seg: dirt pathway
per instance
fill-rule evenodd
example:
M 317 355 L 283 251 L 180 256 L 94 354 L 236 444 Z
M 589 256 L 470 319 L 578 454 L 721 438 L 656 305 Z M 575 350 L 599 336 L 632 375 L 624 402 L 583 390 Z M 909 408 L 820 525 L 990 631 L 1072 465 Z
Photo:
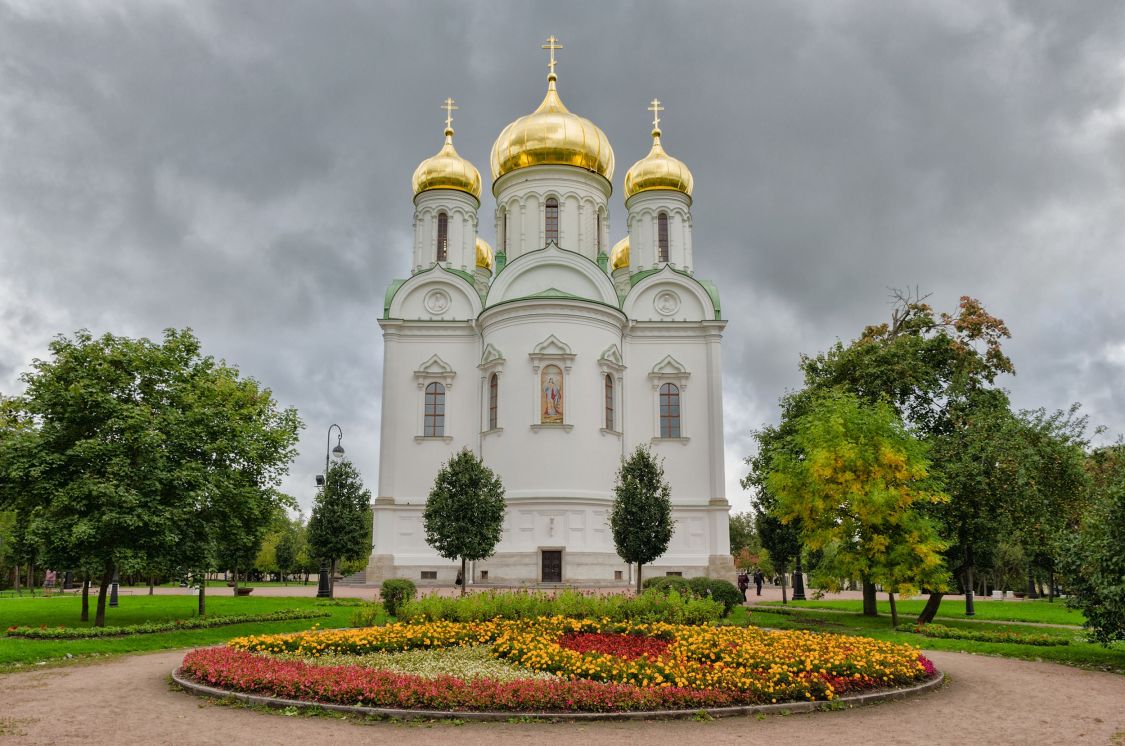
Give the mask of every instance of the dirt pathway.
M 322 717 L 291 717 L 211 704 L 168 687 L 168 674 L 183 656 L 179 651 L 126 657 L 103 663 L 0 675 L 0 744 L 245 744 L 298 743 L 302 745 L 394 742 L 396 746 L 425 743 L 488 744 L 621 744 L 657 740 L 681 745 L 738 743 L 889 744 L 1102 744 L 1125 745 L 1125 676 L 1085 671 L 1057 665 L 943 652 L 928 653 L 951 679 L 942 690 L 910 700 L 843 711 L 764 719 L 742 718 L 702 722 L 571 724 L 364 724 Z

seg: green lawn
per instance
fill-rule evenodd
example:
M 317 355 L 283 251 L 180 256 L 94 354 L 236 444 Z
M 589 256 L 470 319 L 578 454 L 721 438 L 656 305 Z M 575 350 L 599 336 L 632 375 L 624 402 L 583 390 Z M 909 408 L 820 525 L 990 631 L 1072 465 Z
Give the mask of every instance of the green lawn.
M 331 605 L 327 600 L 299 597 L 246 597 L 216 596 L 207 598 L 208 616 L 263 613 L 285 609 L 327 610 L 332 616 L 315 619 L 237 624 L 207 629 L 85 640 L 34 640 L 0 637 L 0 671 L 22 666 L 65 659 L 68 655 L 80 657 L 171 649 L 218 644 L 230 638 L 244 635 L 300 631 L 316 625 L 323 628 L 350 626 L 355 607 Z M 82 627 L 91 624 L 79 622 L 80 598 L 73 595 L 47 597 L 0 598 L 0 632 L 15 625 Z M 106 624 L 116 626 L 126 626 L 147 621 L 162 621 L 195 617 L 196 596 L 146 596 L 121 596 L 119 608 L 107 608 Z M 91 597 L 91 617 L 93 616 L 95 599 Z
M 1082 626 L 1085 618 L 1080 611 L 1069 608 L 1060 599 L 1052 603 L 1045 600 L 1025 601 L 1008 601 L 976 600 L 974 619 L 997 621 L 1018 621 Z M 862 609 L 862 600 L 810 600 L 801 602 L 790 602 L 790 606 L 801 608 L 838 609 L 859 613 Z M 964 620 L 964 596 L 949 596 L 944 599 L 938 611 L 938 618 L 945 620 Z M 925 600 L 909 600 L 896 603 L 901 622 L 913 621 L 925 605 Z M 880 594 L 878 608 L 880 613 L 890 615 L 889 605 L 884 594 Z M 780 602 L 765 602 L 763 606 L 781 606 Z
M 889 615 L 871 618 L 858 613 L 819 612 L 812 610 L 788 614 L 771 612 L 772 606 L 758 605 L 748 612 L 747 608 L 736 608 L 730 618 L 730 622 L 779 629 L 799 629 L 861 636 L 906 643 L 925 649 L 954 651 L 1035 660 L 1044 660 L 1125 674 L 1125 643 L 1108 648 L 1085 641 L 1083 630 L 1045 627 L 1030 627 L 1000 622 L 976 622 L 960 620 L 940 621 L 946 626 L 979 631 L 1006 631 L 1024 634 L 1044 634 L 1069 639 L 1069 645 L 1048 647 L 1007 643 L 989 643 L 966 640 L 929 638 L 906 631 L 891 629 Z M 900 626 L 912 620 L 900 613 Z

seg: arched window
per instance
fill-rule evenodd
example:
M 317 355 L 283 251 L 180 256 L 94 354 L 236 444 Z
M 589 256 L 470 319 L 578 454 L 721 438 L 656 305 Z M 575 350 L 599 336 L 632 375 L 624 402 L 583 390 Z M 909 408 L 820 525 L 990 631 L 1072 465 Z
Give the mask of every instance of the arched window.
M 498 426 L 497 407 L 498 409 L 498 375 L 493 373 L 489 380 L 488 417 L 488 430 L 496 430 Z
M 605 389 L 605 429 L 610 430 L 615 430 L 615 409 L 614 384 L 612 376 L 608 374 L 605 377 L 604 387 Z
M 507 253 L 507 209 L 501 211 L 501 217 L 499 217 L 499 249 L 505 253 Z
M 424 428 L 423 435 L 427 437 L 444 437 L 445 385 L 434 381 L 426 386 L 425 393 Z
M 557 199 L 553 198 L 548 198 L 545 204 L 545 242 L 548 244 L 553 242 L 557 244 L 558 240 L 559 205 Z
M 658 216 L 658 262 L 665 263 L 669 261 L 669 241 L 668 218 L 667 213 L 660 213 Z
M 442 262 L 447 261 L 448 255 L 448 215 L 444 212 L 439 212 L 437 223 L 437 261 Z
M 665 383 L 660 387 L 659 394 L 660 420 L 660 438 L 681 438 L 680 401 L 680 391 L 677 385 L 670 383 Z

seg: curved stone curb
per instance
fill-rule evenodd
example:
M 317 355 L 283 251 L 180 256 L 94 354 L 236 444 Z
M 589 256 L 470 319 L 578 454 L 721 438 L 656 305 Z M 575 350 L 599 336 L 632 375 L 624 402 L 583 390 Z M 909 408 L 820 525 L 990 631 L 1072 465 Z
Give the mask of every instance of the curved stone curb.
M 713 718 L 763 714 L 795 714 L 846 706 L 860 706 L 901 699 L 923 693 L 940 687 L 944 680 L 944 674 L 940 671 L 931 679 L 913 686 L 846 696 L 830 701 L 802 701 L 786 703 L 678 710 L 603 712 L 500 712 L 424 710 L 345 705 L 286 699 L 231 691 L 203 685 L 183 676 L 178 666 L 172 673 L 173 681 L 190 693 L 197 696 L 236 700 L 249 705 L 276 708 L 318 708 L 340 713 L 372 717 L 403 719 L 450 719 L 484 721 L 534 720 L 561 721 L 689 719 L 705 714 Z

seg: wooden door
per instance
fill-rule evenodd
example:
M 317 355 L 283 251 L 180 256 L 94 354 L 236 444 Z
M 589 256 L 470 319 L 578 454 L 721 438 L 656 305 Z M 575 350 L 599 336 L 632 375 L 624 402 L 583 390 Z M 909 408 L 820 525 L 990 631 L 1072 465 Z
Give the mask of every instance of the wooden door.
M 562 583 L 562 551 L 558 550 L 542 550 L 542 582 L 549 583 Z

